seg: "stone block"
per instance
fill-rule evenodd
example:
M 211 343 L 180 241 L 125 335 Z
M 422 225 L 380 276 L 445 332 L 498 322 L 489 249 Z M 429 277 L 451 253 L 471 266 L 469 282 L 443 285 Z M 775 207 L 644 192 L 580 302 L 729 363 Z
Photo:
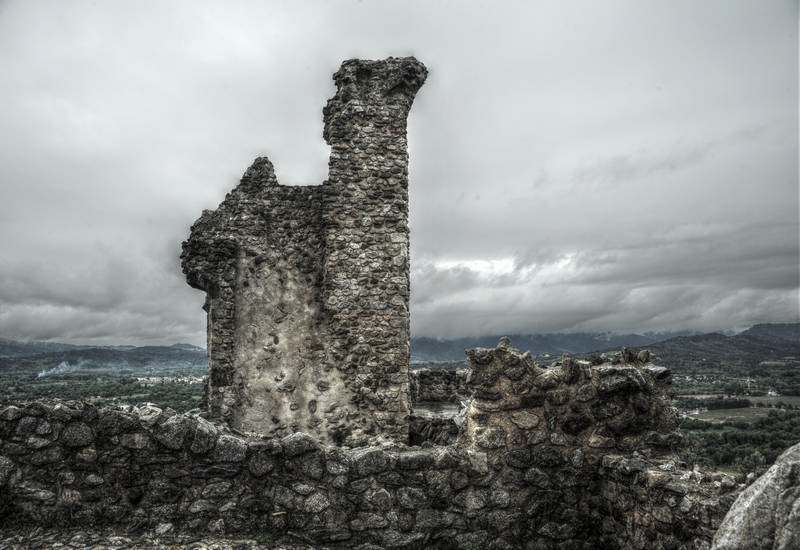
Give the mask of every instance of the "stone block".
M 94 434 L 90 426 L 82 422 L 73 422 L 66 425 L 61 435 L 61 442 L 68 447 L 80 447 L 90 445 L 94 439 Z
M 293 457 L 320 450 L 321 448 L 319 441 L 308 434 L 300 432 L 296 432 L 285 437 L 281 440 L 285 456 L 289 457 Z
M 425 469 L 431 466 L 435 461 L 434 453 L 430 450 L 415 450 L 400 453 L 398 456 L 398 465 L 400 469 L 407 470 L 416 470 Z
M 213 449 L 217 442 L 218 430 L 215 425 L 201 417 L 196 417 L 196 424 L 194 434 L 190 448 L 191 452 L 197 454 L 203 454 L 207 453 Z
M 385 451 L 378 447 L 368 447 L 370 448 L 359 449 L 354 452 L 352 456 L 353 463 L 358 474 L 362 476 L 379 473 L 385 471 L 389 464 L 389 458 Z
M 240 462 L 245 459 L 247 452 L 247 445 L 241 438 L 231 435 L 220 435 L 213 452 L 213 460 L 220 462 Z
M 157 428 L 154 437 L 161 444 L 170 449 L 177 450 L 182 448 L 185 440 L 192 428 L 192 423 L 190 419 L 181 415 L 176 415 L 168 419 Z M 159 409 L 159 416 L 161 412 Z

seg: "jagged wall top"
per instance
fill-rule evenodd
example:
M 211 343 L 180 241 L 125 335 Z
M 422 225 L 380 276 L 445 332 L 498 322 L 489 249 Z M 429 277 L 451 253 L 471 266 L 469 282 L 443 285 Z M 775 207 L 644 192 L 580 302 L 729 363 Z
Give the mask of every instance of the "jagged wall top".
M 354 138 L 367 119 L 402 119 L 402 130 L 405 131 L 405 119 L 412 104 L 416 93 L 426 80 L 427 70 L 423 64 L 414 57 L 396 58 L 392 57 L 379 61 L 353 59 L 344 61 L 340 69 L 332 76 L 337 86 L 337 93 L 328 102 L 323 110 L 324 120 L 323 136 L 328 144 Z

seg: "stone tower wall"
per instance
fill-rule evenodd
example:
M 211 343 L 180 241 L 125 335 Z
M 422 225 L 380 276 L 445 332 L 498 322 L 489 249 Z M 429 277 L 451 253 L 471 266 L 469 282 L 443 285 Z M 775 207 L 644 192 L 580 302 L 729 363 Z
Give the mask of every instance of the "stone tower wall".
M 346 380 L 360 410 L 367 412 L 361 419 L 367 434 L 380 433 L 397 440 L 408 438 L 407 420 L 410 407 L 408 370 L 410 350 L 409 298 L 408 162 L 406 120 L 415 95 L 427 76 L 424 66 L 412 58 L 387 62 L 347 61 L 334 76 L 338 89 L 324 110 L 324 137 L 331 147 L 325 207 L 326 219 L 324 273 L 324 302 L 331 329 L 331 360 L 347 373 Z
M 278 436 L 302 430 L 326 441 L 360 445 L 385 439 L 403 441 L 407 440 L 409 403 L 408 371 L 409 355 L 408 166 L 406 119 L 415 95 L 427 76 L 424 66 L 413 58 L 345 62 L 334 76 L 338 91 L 324 109 L 324 137 L 331 146 L 328 181 L 319 186 L 295 187 L 278 185 L 271 162 L 259 157 L 216 211 L 204 211 L 183 247 L 182 262 L 189 284 L 206 292 L 210 373 L 203 406 L 211 418 L 222 419 L 238 430 Z
M 327 405 L 321 367 L 326 362 L 321 341 L 324 325 L 319 305 L 323 242 L 322 195 L 320 187 L 293 187 L 277 185 L 272 164 L 265 158 L 258 158 L 245 173 L 239 185 L 230 193 L 216 211 L 206 211 L 192 227 L 192 236 L 184 245 L 184 267 L 190 284 L 207 292 L 209 375 L 204 404 L 211 416 L 247 430 L 268 433 L 278 429 L 297 430 L 311 425 L 319 417 L 315 414 L 318 404 Z

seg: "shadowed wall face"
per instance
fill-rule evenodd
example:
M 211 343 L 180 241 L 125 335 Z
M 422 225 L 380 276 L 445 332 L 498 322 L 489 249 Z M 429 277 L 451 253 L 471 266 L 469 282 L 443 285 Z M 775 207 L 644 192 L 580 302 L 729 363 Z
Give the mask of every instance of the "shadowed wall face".
M 183 247 L 182 264 L 189 284 L 206 292 L 210 370 L 204 405 L 211 417 L 222 419 L 237 429 L 275 436 L 303 430 L 324 440 L 361 445 L 386 439 L 406 441 L 408 435 L 409 283 L 407 116 L 415 95 L 428 73 L 416 58 L 391 58 L 381 61 L 347 60 L 334 76 L 338 91 L 324 109 L 324 137 L 331 146 L 328 181 L 319 186 L 297 187 L 278 185 L 271 162 L 258 157 L 216 211 L 206 211 L 195 223 Z

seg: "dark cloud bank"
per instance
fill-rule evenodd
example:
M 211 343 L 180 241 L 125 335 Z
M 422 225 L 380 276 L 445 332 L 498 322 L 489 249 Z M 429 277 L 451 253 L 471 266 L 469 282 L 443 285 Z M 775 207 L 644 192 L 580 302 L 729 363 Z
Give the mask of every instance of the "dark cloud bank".
M 269 155 L 283 184 L 317 184 L 325 179 L 328 150 L 321 138 L 321 108 L 333 91 L 330 76 L 344 58 L 415 54 L 431 72 L 410 117 L 412 261 L 412 327 L 415 335 L 438 336 L 575 331 L 719 330 L 798 320 L 798 177 L 797 2 L 726 1 L 521 3 L 517 2 L 228 2 L 10 2 L 0 3 L 0 101 L 0 337 L 103 343 L 205 343 L 202 295 L 185 285 L 178 261 L 180 243 L 203 208 L 215 208 L 256 155 Z

